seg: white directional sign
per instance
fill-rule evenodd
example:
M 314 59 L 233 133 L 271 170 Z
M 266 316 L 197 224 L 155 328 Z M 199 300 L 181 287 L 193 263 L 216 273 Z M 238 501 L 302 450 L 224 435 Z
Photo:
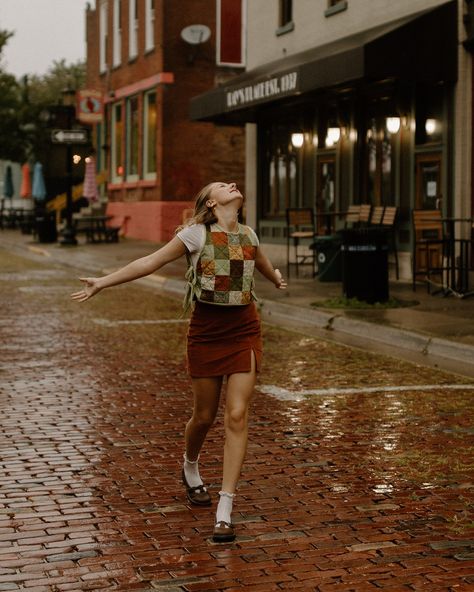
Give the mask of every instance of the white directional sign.
M 88 138 L 87 130 L 81 129 L 75 130 L 53 130 L 51 136 L 52 142 L 57 143 L 61 143 L 78 144 L 87 142 Z

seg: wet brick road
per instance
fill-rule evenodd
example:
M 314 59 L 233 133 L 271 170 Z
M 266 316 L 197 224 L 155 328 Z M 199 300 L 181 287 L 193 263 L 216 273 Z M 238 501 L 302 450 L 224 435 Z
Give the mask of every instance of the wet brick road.
M 182 432 L 189 415 L 191 394 L 183 363 L 186 325 L 180 318 L 180 304 L 139 286 L 123 286 L 103 293 L 84 306 L 69 302 L 68 295 L 76 286 L 71 270 L 0 253 L 1 425 L 0 446 L 0 589 L 33 591 L 104 590 L 144 591 L 285 590 L 337 592 L 389 590 L 474 591 L 474 464 L 473 385 L 466 379 L 265 326 L 266 357 L 252 409 L 251 441 L 234 514 L 238 535 L 234 544 L 217 545 L 210 542 L 214 509 L 188 507 L 179 477 L 183 449 Z M 222 411 L 202 454 L 203 474 L 216 498 L 219 484 L 223 436 Z

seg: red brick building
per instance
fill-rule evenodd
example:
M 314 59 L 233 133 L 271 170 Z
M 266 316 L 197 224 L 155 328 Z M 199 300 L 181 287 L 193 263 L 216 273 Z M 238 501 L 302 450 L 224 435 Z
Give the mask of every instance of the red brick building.
M 244 20 L 242 0 L 182 0 L 175 2 L 160 0 L 96 0 L 96 7 L 87 9 L 87 89 L 101 90 L 105 101 L 104 121 L 95 128 L 98 168 L 108 171 L 107 195 L 109 213 L 130 216 L 127 226 L 126 236 L 157 241 L 168 240 L 182 219 L 182 210 L 190 206 L 196 191 L 212 180 L 234 180 L 243 187 L 244 181 L 244 133 L 242 127 L 216 126 L 211 123 L 191 122 L 188 115 L 190 99 L 241 71 L 244 64 Z M 207 41 L 194 45 L 182 40 L 182 29 L 196 24 L 207 26 L 211 34 Z

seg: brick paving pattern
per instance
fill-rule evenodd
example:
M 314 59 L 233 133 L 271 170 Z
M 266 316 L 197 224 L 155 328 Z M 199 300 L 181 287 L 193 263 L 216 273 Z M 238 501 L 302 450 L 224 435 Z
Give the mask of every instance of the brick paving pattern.
M 53 264 L 43 265 L 0 252 L 1 425 L 0 446 L 0 590 L 54 591 L 83 590 L 160 591 L 313 590 L 322 592 L 388 590 L 468 591 L 474 589 L 474 439 L 472 389 L 444 391 L 442 385 L 470 382 L 465 379 L 266 326 L 266 365 L 259 382 L 292 390 L 380 386 L 381 392 L 312 396 L 288 402 L 257 391 L 253 405 L 249 451 L 233 515 L 238 535 L 235 544 L 212 544 L 213 509 L 188 507 L 180 479 L 184 426 L 191 408 L 191 393 L 183 362 L 186 324 L 179 320 L 179 305 L 144 288 L 129 285 L 103 293 L 84 306 L 71 303 L 67 297 L 75 285 L 71 271 Z M 202 472 L 216 498 L 219 484 L 223 438 L 222 411 L 202 453 Z M 384 392 L 382 386 L 440 384 L 430 391 Z

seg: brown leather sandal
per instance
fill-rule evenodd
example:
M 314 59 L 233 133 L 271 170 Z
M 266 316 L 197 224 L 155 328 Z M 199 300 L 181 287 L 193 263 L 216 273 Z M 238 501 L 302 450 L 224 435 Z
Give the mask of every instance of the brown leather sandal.
M 230 542 L 234 541 L 236 537 L 233 524 L 229 523 L 225 521 L 220 521 L 214 526 L 213 537 L 213 541 L 221 543 L 222 542 Z
M 186 490 L 187 497 L 190 503 L 194 505 L 201 506 L 207 506 L 211 505 L 211 497 L 204 485 L 201 485 L 193 487 L 189 486 L 186 480 L 184 469 L 182 471 L 182 480 Z

